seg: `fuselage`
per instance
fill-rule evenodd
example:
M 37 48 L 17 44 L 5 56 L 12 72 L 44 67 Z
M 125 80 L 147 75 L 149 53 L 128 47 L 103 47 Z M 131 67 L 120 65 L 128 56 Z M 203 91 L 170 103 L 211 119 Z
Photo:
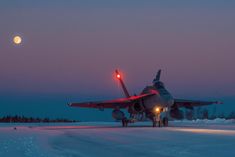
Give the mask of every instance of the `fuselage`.
M 163 83 L 159 81 L 157 82 L 155 82 L 152 86 L 148 86 L 141 92 L 144 94 L 149 93 L 153 90 L 156 91 L 156 95 L 146 98 L 143 102 L 145 103 L 143 105 L 145 106 L 146 110 L 148 110 L 150 111 L 157 107 L 164 108 L 169 108 L 174 104 L 174 100 L 172 96 L 165 87 Z

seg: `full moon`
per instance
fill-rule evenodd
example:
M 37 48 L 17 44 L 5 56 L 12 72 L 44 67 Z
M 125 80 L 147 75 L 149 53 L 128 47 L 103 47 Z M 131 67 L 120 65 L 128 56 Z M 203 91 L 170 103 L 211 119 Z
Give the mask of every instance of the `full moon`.
M 20 36 L 16 36 L 13 38 L 13 42 L 18 45 L 19 44 L 22 42 L 22 38 Z

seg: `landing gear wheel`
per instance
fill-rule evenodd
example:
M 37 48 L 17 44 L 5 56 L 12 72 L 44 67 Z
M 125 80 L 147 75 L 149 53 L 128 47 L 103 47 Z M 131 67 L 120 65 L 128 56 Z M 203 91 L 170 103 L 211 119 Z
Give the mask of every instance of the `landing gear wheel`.
M 122 119 L 122 125 L 123 127 L 127 127 L 128 123 L 129 122 L 125 119 Z
M 158 122 L 158 127 L 161 127 L 161 121 Z
M 122 119 L 122 127 L 125 127 L 125 121 L 126 120 Z
M 168 119 L 169 118 L 165 117 L 163 119 L 163 126 L 167 127 L 168 125 Z
M 156 127 L 157 125 L 157 121 L 153 121 L 153 127 Z

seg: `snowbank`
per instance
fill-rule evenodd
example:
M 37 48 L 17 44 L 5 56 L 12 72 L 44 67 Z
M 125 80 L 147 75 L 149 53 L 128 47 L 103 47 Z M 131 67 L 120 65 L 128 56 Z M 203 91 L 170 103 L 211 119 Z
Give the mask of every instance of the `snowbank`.
M 185 123 L 200 124 L 231 124 L 235 123 L 235 119 L 231 119 L 227 120 L 223 118 L 218 118 L 211 120 L 207 119 L 203 119 L 189 120 L 175 120 L 172 122 L 181 123 Z

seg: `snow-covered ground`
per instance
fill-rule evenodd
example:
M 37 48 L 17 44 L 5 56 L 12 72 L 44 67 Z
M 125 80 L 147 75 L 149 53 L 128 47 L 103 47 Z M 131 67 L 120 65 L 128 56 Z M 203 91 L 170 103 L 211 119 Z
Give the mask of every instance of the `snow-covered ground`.
M 120 123 L 112 122 L 83 122 L 79 123 L 53 124 L 0 124 L 0 157 L 73 157 L 132 157 L 130 156 L 139 157 L 201 157 L 212 156 L 216 157 L 235 156 L 235 120 L 216 119 L 212 121 L 208 120 L 184 121 L 178 121 L 170 122 L 170 126 L 166 128 L 152 128 L 150 122 L 145 122 L 132 124 L 127 128 L 121 128 Z

